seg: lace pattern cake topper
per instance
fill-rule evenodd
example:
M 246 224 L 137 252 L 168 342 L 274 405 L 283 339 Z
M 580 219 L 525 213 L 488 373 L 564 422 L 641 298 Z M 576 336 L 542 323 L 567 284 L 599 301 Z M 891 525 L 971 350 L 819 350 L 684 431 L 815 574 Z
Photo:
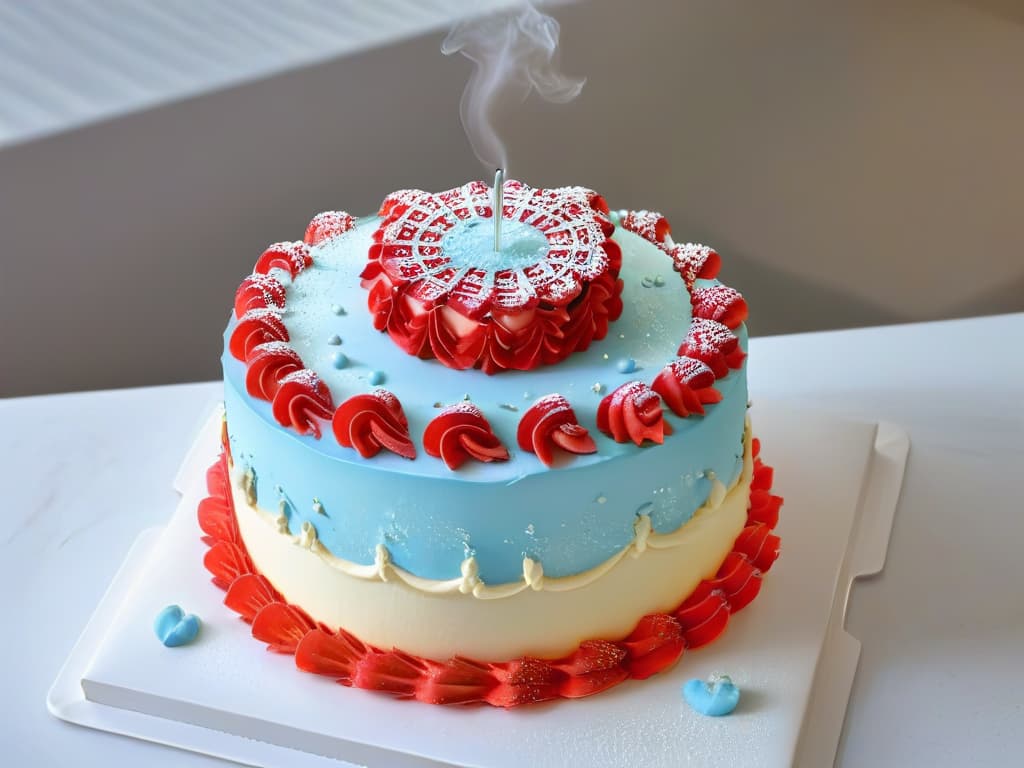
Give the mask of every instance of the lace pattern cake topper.
M 376 328 L 384 330 L 409 354 L 435 358 L 452 368 L 482 367 L 488 373 L 507 368 L 528 369 L 560 360 L 607 333 L 607 320 L 616 320 L 621 310 L 619 271 L 622 262 L 619 247 L 610 238 L 614 230 L 605 201 L 593 191 L 579 187 L 535 189 L 513 179 L 500 183 L 500 194 L 479 180 L 438 194 L 406 189 L 386 197 L 379 212 L 381 219 L 361 275 Z M 486 234 L 495 220 L 502 221 L 493 241 Z M 500 236 L 499 250 L 492 248 Z

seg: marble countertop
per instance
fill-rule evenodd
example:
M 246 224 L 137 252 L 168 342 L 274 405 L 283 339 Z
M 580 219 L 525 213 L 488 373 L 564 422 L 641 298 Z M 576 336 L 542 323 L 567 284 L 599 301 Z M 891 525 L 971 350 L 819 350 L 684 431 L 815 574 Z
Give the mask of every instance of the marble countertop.
M 851 417 L 891 420 L 909 430 L 912 448 L 884 572 L 854 586 L 847 627 L 864 644 L 837 762 L 838 766 L 1005 765 L 1006 755 L 1024 753 L 1024 709 L 1019 692 L 1024 686 L 1024 602 L 1017 562 L 1024 536 L 1019 473 L 1024 466 L 1024 357 L 1020 353 L 1024 314 L 753 339 L 750 381 L 752 398 L 792 398 Z M 66 724 L 48 715 L 44 695 L 138 532 L 166 520 L 176 504 L 170 482 L 195 432 L 220 396 L 218 382 L 0 400 L 0 474 L 5 492 L 6 523 L 0 537 L 0 583 L 8 586 L 0 653 L 3 660 L 0 749 L 8 765 L 223 765 L 217 760 Z

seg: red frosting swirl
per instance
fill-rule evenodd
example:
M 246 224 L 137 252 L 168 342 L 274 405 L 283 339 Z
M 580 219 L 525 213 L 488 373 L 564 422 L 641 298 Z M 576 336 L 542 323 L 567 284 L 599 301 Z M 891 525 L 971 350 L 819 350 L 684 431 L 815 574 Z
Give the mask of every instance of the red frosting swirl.
M 772 471 L 759 458 L 760 442 L 753 440 L 754 472 L 746 525 L 714 577 L 705 580 L 671 612 L 645 615 L 630 634 L 620 639 L 584 640 L 574 652 L 560 659 L 521 658 L 503 661 L 478 661 L 457 656 L 443 661 L 420 657 L 395 649 L 387 651 L 370 646 L 343 629 L 332 630 L 318 625 L 299 607 L 289 604 L 254 567 L 238 530 L 229 483 L 226 453 L 207 472 L 208 497 L 199 502 L 198 518 L 209 550 L 203 561 L 216 585 L 227 591 L 224 603 L 250 624 L 253 637 L 268 644 L 268 650 L 293 655 L 298 669 L 330 677 L 341 684 L 433 704 L 485 703 L 493 706 L 512 707 L 558 698 L 576 698 L 597 693 L 628 679 L 644 679 L 672 666 L 682 655 L 714 640 L 726 629 L 730 616 L 748 605 L 758 595 L 763 576 L 778 556 L 780 540 L 773 532 L 782 498 L 771 494 Z
M 524 414 L 517 429 L 517 443 L 521 449 L 533 453 L 548 467 L 554 463 L 553 449 L 557 447 L 574 454 L 591 454 L 597 451 L 596 445 L 586 429 L 579 424 L 576 415 L 567 400 L 561 394 L 551 394 L 538 399 Z
M 703 287 L 693 288 L 691 292 L 691 302 L 693 310 L 693 316 L 697 318 L 717 321 L 732 329 L 738 328 L 748 317 L 748 306 L 742 295 L 734 289 L 725 285 L 719 284 Z
M 229 350 L 232 356 L 241 361 L 245 361 L 257 345 L 272 341 L 289 341 L 289 334 L 281 319 L 280 311 L 275 309 L 250 309 L 239 320 L 229 339 Z
M 424 433 L 424 448 L 429 455 L 443 460 L 450 470 L 456 470 L 469 459 L 483 462 L 504 461 L 509 459 L 508 451 L 495 434 L 480 409 L 473 403 L 464 402 L 444 408 L 428 425 Z
M 673 268 L 680 273 L 686 284 L 688 289 L 692 289 L 695 279 L 712 279 L 716 277 L 720 269 L 721 259 L 718 253 L 708 246 L 691 243 L 675 244 L 665 250 L 673 259 Z
M 722 398 L 721 393 L 714 389 L 715 376 L 713 370 L 705 363 L 692 357 L 681 357 L 666 365 L 652 383 L 652 389 L 659 394 L 676 415 L 684 418 L 694 413 L 704 415 L 704 405 L 720 402 Z
M 614 230 L 603 199 L 592 191 L 577 187 L 537 191 L 517 181 L 506 181 L 502 218 L 535 228 L 547 239 L 547 249 L 536 263 L 520 268 L 488 268 L 454 263 L 443 245 L 446 237 L 466 221 L 492 219 L 490 188 L 478 181 L 436 195 L 411 189 L 388 195 L 379 212 L 382 218 L 362 277 L 375 327 L 386 332 L 402 350 L 412 355 L 436 359 L 452 369 L 479 367 L 489 374 L 506 369 L 529 370 L 541 364 L 554 364 L 606 335 L 609 323 L 621 314 L 621 252 L 610 236 Z
M 304 239 L 305 243 L 311 246 L 315 246 L 326 240 L 341 235 L 355 227 L 355 218 L 346 212 L 340 211 L 326 211 L 318 214 L 311 220 L 305 232 Z
M 665 435 L 671 433 L 671 427 L 664 419 L 661 403 L 657 393 L 641 381 L 630 381 L 620 386 L 604 398 L 599 405 L 597 416 L 597 425 L 600 430 L 611 437 L 617 442 L 623 443 L 631 441 L 640 447 L 646 439 L 661 444 Z
M 246 357 L 246 389 L 251 396 L 270 401 L 274 398 L 281 380 L 288 375 L 304 368 L 301 358 L 288 344 L 282 341 L 271 341 L 256 345 Z
M 660 213 L 652 211 L 642 210 L 638 211 L 628 211 L 622 216 L 620 224 L 623 228 L 640 236 L 652 243 L 660 246 L 671 232 L 667 219 Z
M 288 374 L 280 380 L 272 401 L 272 415 L 282 426 L 294 428 L 300 435 L 312 434 L 319 440 L 321 433 L 319 419 L 330 419 L 334 407 L 328 388 L 312 370 L 302 369 Z
M 248 311 L 254 309 L 282 309 L 285 305 L 285 289 L 278 280 L 266 274 L 254 273 L 244 279 L 236 292 L 234 309 L 236 317 L 240 318 Z
M 332 425 L 335 437 L 342 446 L 356 449 L 363 458 L 371 458 L 384 449 L 408 459 L 415 459 L 416 451 L 409 432 L 407 419 L 400 402 L 394 394 L 384 389 L 378 389 L 370 393 L 355 395 L 340 405 L 334 415 Z
M 730 368 L 739 368 L 746 356 L 738 344 L 738 337 L 725 325 L 717 321 L 697 318 L 692 321 L 683 344 L 679 348 L 677 354 L 701 360 L 711 368 L 717 379 L 727 375 Z
M 313 263 L 308 245 L 300 241 L 292 242 L 279 242 L 268 247 L 258 259 L 254 269 L 254 273 L 267 274 L 273 267 L 287 270 L 293 279 L 302 271 Z

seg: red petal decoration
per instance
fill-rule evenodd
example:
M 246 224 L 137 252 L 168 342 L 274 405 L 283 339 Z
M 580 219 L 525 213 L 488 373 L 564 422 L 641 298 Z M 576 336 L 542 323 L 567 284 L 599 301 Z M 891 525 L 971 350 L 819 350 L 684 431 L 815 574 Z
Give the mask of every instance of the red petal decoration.
M 212 581 L 217 587 L 227 590 L 239 577 L 252 573 L 253 567 L 244 549 L 226 540 L 217 540 L 204 556 L 204 566 L 213 577 Z
M 641 381 L 631 381 L 622 385 L 605 397 L 599 405 L 597 416 L 597 425 L 600 430 L 620 443 L 632 441 L 640 447 L 646 439 L 661 444 L 665 435 L 671 433 L 671 427 L 665 422 L 658 394 Z
M 624 664 L 628 652 L 618 644 L 603 640 L 590 640 L 583 642 L 575 652 L 562 660 L 550 662 L 551 666 L 568 675 L 559 690 L 559 695 L 565 698 L 577 698 L 597 693 L 615 685 L 629 676 Z
M 326 211 L 318 214 L 311 220 L 304 234 L 304 242 L 312 247 L 328 239 L 339 236 L 352 229 L 355 225 L 355 220 L 348 212 L 338 211 Z
M 289 374 L 280 380 L 278 388 L 272 400 L 272 412 L 274 417 L 282 426 L 294 428 L 300 435 L 311 434 L 319 440 L 321 432 L 318 419 L 330 419 L 333 408 L 332 400 L 328 388 L 312 370 L 302 369 Z
M 428 424 L 424 433 L 424 447 L 428 455 L 444 460 L 449 469 L 455 470 L 469 459 L 485 462 L 508 460 L 509 454 L 478 407 L 470 402 L 462 402 L 445 408 Z
M 685 648 L 681 625 L 672 617 L 664 614 L 652 614 L 642 618 L 635 629 L 621 644 L 626 649 L 629 677 L 636 679 L 645 679 L 675 663 L 683 652 Z
M 298 241 L 276 243 L 267 248 L 256 262 L 254 273 L 268 274 L 271 269 L 278 268 L 288 271 L 293 280 L 302 271 L 312 264 L 309 247 L 305 243 Z
M 200 500 L 198 507 L 198 521 L 201 529 L 215 540 L 220 540 L 234 543 L 239 540 L 234 514 L 229 502 L 222 497 L 216 496 L 211 496 Z
M 734 551 L 742 554 L 757 568 L 762 571 L 767 571 L 777 558 L 780 541 L 779 537 L 771 533 L 771 529 L 767 525 L 756 523 L 746 526 L 734 543 Z
M 418 700 L 434 704 L 464 704 L 484 701 L 498 683 L 493 676 L 489 665 L 479 663 L 469 659 L 455 657 L 442 664 L 434 662 L 428 663 L 428 669 L 417 687 L 415 695 Z
M 552 449 L 557 446 L 571 453 L 582 454 L 596 453 L 597 449 L 596 445 L 586 429 L 578 424 L 578 420 L 568 401 L 561 394 L 551 394 L 538 399 L 524 414 L 520 421 L 517 432 L 517 443 L 522 450 L 535 453 L 545 466 L 552 466 L 554 459 Z
M 763 490 L 770 490 L 774 481 L 774 473 L 773 468 L 763 465 L 760 459 L 754 459 L 754 470 L 751 485 L 752 489 Z
M 233 581 L 227 590 L 224 602 L 229 608 L 239 614 L 241 618 L 248 623 L 252 623 L 258 613 L 267 606 L 276 602 L 282 604 L 283 600 L 265 577 L 256 573 L 248 573 L 240 576 Z
M 409 459 L 415 458 L 416 452 L 409 433 L 407 420 L 398 397 L 386 390 L 378 389 L 371 393 L 353 396 L 340 405 L 332 418 L 332 429 L 340 445 L 356 449 L 363 458 L 371 458 L 384 449 Z
M 753 489 L 750 494 L 750 505 L 748 511 L 748 523 L 760 523 L 766 525 L 770 528 L 774 528 L 778 521 L 779 513 L 783 498 L 771 494 L 767 491 Z
M 253 347 L 246 359 L 246 390 L 252 396 L 268 401 L 272 401 L 282 379 L 288 375 L 304 368 L 301 358 L 285 341 L 269 341 Z
M 722 398 L 721 393 L 714 389 L 715 375 L 711 368 L 700 360 L 689 357 L 680 357 L 661 370 L 652 384 L 653 391 L 657 392 L 676 415 L 684 418 L 694 413 L 704 414 L 704 405 L 719 402 Z
M 343 631 L 331 633 L 321 628 L 316 628 L 305 634 L 300 641 L 296 649 L 296 666 L 301 670 L 334 677 L 343 684 L 350 684 L 357 665 L 367 652 L 367 647 L 348 633 Z
M 199 516 L 211 548 L 205 560 L 219 586 L 231 579 L 224 602 L 253 625 L 252 635 L 268 643 L 270 650 L 295 654 L 297 668 L 335 678 L 339 683 L 436 704 L 464 704 L 480 701 L 494 706 L 509 707 L 555 698 L 573 698 L 597 693 L 628 678 L 643 679 L 673 664 L 686 648 L 695 648 L 710 642 L 726 629 L 730 615 L 746 606 L 758 593 L 763 572 L 771 566 L 778 552 L 778 537 L 769 532 L 776 520 L 781 498 L 770 493 L 771 470 L 760 461 L 760 442 L 752 440 L 756 482 L 760 487 L 752 490 L 746 528 L 741 533 L 713 579 L 703 581 L 672 614 L 653 614 L 643 617 L 629 636 L 622 641 L 593 640 L 583 642 L 574 653 L 553 662 L 528 657 L 494 664 L 455 657 L 445 662 L 419 658 L 399 651 L 385 652 L 367 645 L 343 630 L 332 633 L 314 623 L 300 608 L 287 604 L 262 575 L 241 570 L 252 566 L 235 524 L 226 452 L 207 471 L 207 486 L 211 496 L 200 503 Z M 401 412 L 396 400 L 386 404 L 391 414 Z
M 559 690 L 566 677 L 565 673 L 550 666 L 546 661 L 525 657 L 518 660 L 492 665 L 493 673 L 498 683 L 485 699 L 490 704 L 504 708 L 552 699 L 558 696 Z
M 724 597 L 714 593 L 709 595 L 698 605 L 687 611 L 681 610 L 675 614 L 682 627 L 687 648 L 695 649 L 707 644 L 716 638 L 726 629 L 730 616 L 730 606 Z
M 284 286 L 273 277 L 265 274 L 254 273 L 243 280 L 236 293 L 234 309 L 236 318 L 242 318 L 249 310 L 258 309 L 283 309 L 285 305 L 286 295 Z
M 719 284 L 705 287 L 694 287 L 691 292 L 691 302 L 693 310 L 693 316 L 698 318 L 717 321 L 732 329 L 738 328 L 748 317 L 748 307 L 746 301 L 738 291 L 725 285 Z
M 414 696 L 421 677 L 426 672 L 427 666 L 425 661 L 399 651 L 383 652 L 370 649 L 364 655 L 356 667 L 352 680 L 352 686 L 390 693 L 400 698 L 410 698 Z
M 268 649 L 275 652 L 294 654 L 302 638 L 316 627 L 301 609 L 283 602 L 273 602 L 261 608 L 252 621 L 252 636 L 268 644 Z

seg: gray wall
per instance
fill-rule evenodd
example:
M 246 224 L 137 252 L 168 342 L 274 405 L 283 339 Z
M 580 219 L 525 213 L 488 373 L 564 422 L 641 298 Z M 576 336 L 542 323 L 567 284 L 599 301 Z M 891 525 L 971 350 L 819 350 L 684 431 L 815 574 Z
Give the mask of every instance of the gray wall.
M 568 72 L 590 78 L 578 102 L 560 108 L 531 102 L 505 116 L 513 175 L 535 185 L 584 184 L 600 190 L 615 207 L 654 207 L 668 214 L 676 236 L 715 244 L 726 259 L 725 278 L 744 292 L 753 306 L 752 333 L 763 334 L 1022 310 L 1024 303 L 1024 230 L 1020 224 L 1024 170 L 1024 13 L 1011 0 L 921 0 L 853 2 L 594 1 L 555 10 L 563 25 L 563 61 Z M 369 213 L 387 192 L 407 185 L 439 190 L 481 175 L 458 122 L 458 100 L 469 69 L 465 60 L 439 55 L 441 33 L 0 151 L 0 395 L 173 382 L 217 377 L 221 332 L 235 288 L 266 244 L 299 237 L 312 213 L 331 207 Z

